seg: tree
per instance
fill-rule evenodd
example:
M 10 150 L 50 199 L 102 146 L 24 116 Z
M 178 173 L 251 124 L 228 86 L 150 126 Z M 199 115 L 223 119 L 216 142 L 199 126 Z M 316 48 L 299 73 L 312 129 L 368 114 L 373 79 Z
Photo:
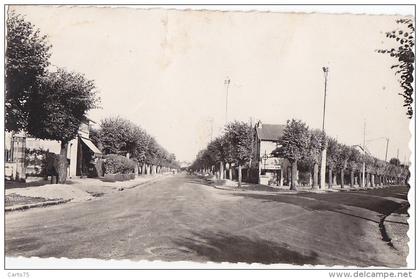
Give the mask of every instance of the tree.
M 284 158 L 288 159 L 292 166 L 292 173 L 291 190 L 296 190 L 297 167 L 297 161 L 304 158 L 308 152 L 310 141 L 309 127 L 303 122 L 299 120 L 292 119 L 287 121 L 287 124 L 284 130 L 283 136 L 279 139 L 279 143 L 280 147 L 273 151 L 273 155 Z
M 28 110 L 29 114 L 27 128 L 27 132 L 34 137 L 41 139 L 55 140 L 61 142 L 61 149 L 58 164 L 58 183 L 65 183 L 67 172 L 67 152 L 68 142 L 76 137 L 81 124 L 86 118 L 86 113 L 91 109 L 95 108 L 99 101 L 96 97 L 95 87 L 93 81 L 87 80 L 84 76 L 80 74 L 59 69 L 57 72 L 49 73 L 45 75 L 42 79 L 37 90 L 31 94 L 33 94 L 31 105 Z
M 397 158 L 391 158 L 389 162 L 391 164 L 395 166 L 400 166 L 401 164 L 399 159 Z
M 333 170 L 335 170 L 336 169 L 340 159 L 339 156 L 340 151 L 340 147 L 336 139 L 330 138 L 328 138 L 327 142 L 327 160 L 326 160 L 328 168 L 328 188 L 332 189 L 333 181 Z
M 365 180 L 366 185 L 364 186 L 369 186 L 369 184 L 372 188 L 374 186 L 372 182 L 373 182 L 373 180 L 375 169 L 375 158 L 372 156 L 368 154 L 366 154 L 362 157 L 364 157 L 365 167 L 366 167 Z
M 208 150 L 212 155 L 214 159 L 214 161 L 219 162 L 219 179 L 224 179 L 224 165 L 226 161 L 225 156 L 224 141 L 223 137 L 219 137 L 214 139 L 214 140 L 210 142 L 207 148 Z
M 110 117 L 102 120 L 100 124 L 100 129 L 97 136 L 99 142 L 102 147 L 102 152 L 105 154 L 117 154 L 125 156 L 128 153 L 134 154 L 135 150 L 135 144 L 137 139 L 134 133 L 135 128 L 135 124 L 125 119 L 118 117 Z
M 307 160 L 312 163 L 313 171 L 313 181 L 312 188 L 314 189 L 318 186 L 319 170 L 319 165 L 321 158 L 321 152 L 325 146 L 326 142 L 324 141 L 326 140 L 325 133 L 319 130 L 312 130 L 310 132 L 309 149 L 306 155 Z
M 374 158 L 374 167 L 376 178 L 375 184 L 383 185 L 383 177 L 385 169 L 386 163 L 385 161 Z
M 338 150 L 336 166 L 340 173 L 340 184 L 341 188 L 344 188 L 344 170 L 347 168 L 349 159 L 350 159 L 351 153 L 351 148 L 343 144 L 339 144 L 338 146 Z
M 397 24 L 403 25 L 398 29 L 390 32 L 386 32 L 386 38 L 395 39 L 398 45 L 395 48 L 375 50 L 379 53 L 385 53 L 396 59 L 398 62 L 390 67 L 396 70 L 395 74 L 399 76 L 399 82 L 403 92 L 398 94 L 404 97 L 404 106 L 407 107 L 407 114 L 410 120 L 413 114 L 413 109 L 412 107 L 413 99 L 412 95 L 413 91 L 412 83 L 414 79 L 413 75 L 415 58 L 414 50 L 415 40 L 414 36 L 415 32 L 415 29 L 412 18 L 405 18 L 396 20 Z
M 253 148 L 252 146 L 253 142 L 253 133 L 252 128 L 247 123 L 235 121 L 226 125 L 225 130 L 225 135 L 228 142 L 231 150 L 231 154 L 235 162 L 238 166 L 238 187 L 242 186 L 241 185 L 242 179 L 242 166 L 250 160 L 253 156 L 252 152 Z
M 358 150 L 354 148 L 350 148 L 350 152 L 348 162 L 348 166 L 350 170 L 350 187 L 354 187 L 354 183 L 355 171 L 356 170 L 360 167 L 362 159 L 361 154 Z
M 228 162 L 229 168 L 229 179 L 231 180 L 233 179 L 232 166 L 234 163 L 235 162 L 234 157 L 233 151 L 230 145 L 228 138 L 227 138 L 225 134 L 222 138 L 223 149 L 224 157 L 227 164 Z
M 39 79 L 43 77 L 49 64 L 50 50 L 51 46 L 48 42 L 46 36 L 42 36 L 37 28 L 29 22 L 25 20 L 23 16 L 10 12 L 7 19 L 7 30 L 5 58 L 5 129 L 8 131 L 19 131 L 27 129 L 29 114 L 29 109 L 32 105 L 32 101 L 34 97 L 34 91 L 38 88 Z

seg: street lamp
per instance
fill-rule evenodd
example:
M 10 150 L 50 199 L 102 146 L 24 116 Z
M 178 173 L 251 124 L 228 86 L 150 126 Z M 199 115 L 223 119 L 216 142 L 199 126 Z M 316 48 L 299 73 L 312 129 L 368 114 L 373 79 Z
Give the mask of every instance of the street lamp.
M 225 124 L 227 123 L 228 119 L 228 92 L 229 86 L 231 81 L 229 77 L 227 77 L 224 82 L 224 83 L 226 86 L 226 101 L 225 118 Z
M 325 120 L 326 104 L 327 86 L 327 81 L 329 68 L 327 67 L 322 67 L 322 69 L 324 73 L 324 96 L 323 113 L 322 130 L 323 132 L 325 129 Z
M 264 156 L 263 154 L 262 158 L 264 162 L 264 170 L 266 167 L 266 162 L 268 158 L 268 156 L 265 150 Z
M 324 73 L 324 96 L 323 111 L 322 130 L 323 134 L 325 134 L 325 119 L 326 105 L 327 85 L 328 71 L 329 71 L 328 67 L 322 67 L 322 69 Z M 321 176 L 320 187 L 321 189 L 325 189 L 325 185 L 326 165 L 326 147 L 325 145 L 321 153 Z

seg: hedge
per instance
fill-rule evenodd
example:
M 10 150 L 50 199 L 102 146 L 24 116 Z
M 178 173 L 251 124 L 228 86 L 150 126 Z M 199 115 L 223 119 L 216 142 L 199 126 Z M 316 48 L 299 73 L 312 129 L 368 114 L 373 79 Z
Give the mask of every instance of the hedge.
M 135 172 L 136 164 L 134 161 L 129 159 L 124 156 L 119 155 L 115 154 L 105 155 L 103 166 L 105 175 L 106 174 L 126 174 L 133 173 Z

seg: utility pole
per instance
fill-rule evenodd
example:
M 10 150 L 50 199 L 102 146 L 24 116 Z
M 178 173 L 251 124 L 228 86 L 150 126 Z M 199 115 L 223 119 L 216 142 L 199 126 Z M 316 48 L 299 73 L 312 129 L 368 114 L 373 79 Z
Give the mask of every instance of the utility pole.
M 228 120 L 228 100 L 229 86 L 231 81 L 229 77 L 227 77 L 224 82 L 224 83 L 226 86 L 226 100 L 225 117 L 225 124 L 227 124 Z
M 386 163 L 387 161 L 388 150 L 389 142 L 389 138 L 386 138 L 387 142 L 386 146 L 385 161 Z
M 397 158 L 399 161 L 399 147 L 397 150 Z
M 363 150 L 365 156 L 366 154 L 366 120 L 364 120 L 364 125 L 363 142 Z M 362 187 L 365 187 L 365 170 L 366 166 L 365 163 L 365 158 L 363 158 L 362 169 Z
M 321 175 L 320 184 L 320 189 L 325 189 L 325 185 L 326 165 L 326 155 L 327 157 L 326 150 L 326 145 L 325 145 L 321 153 L 321 166 L 320 177 Z M 322 69 L 324 73 L 324 97 L 323 110 L 322 131 L 325 136 L 325 123 L 326 103 L 327 87 L 328 71 L 329 71 L 328 67 L 323 67 Z M 327 144 L 327 143 L 328 142 L 324 143 Z

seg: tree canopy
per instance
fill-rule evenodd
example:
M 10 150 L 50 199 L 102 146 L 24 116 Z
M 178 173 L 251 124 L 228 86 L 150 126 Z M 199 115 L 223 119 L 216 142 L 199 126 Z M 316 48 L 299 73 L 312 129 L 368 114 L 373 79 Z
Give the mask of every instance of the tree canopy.
M 94 132 L 92 136 L 95 142 L 101 149 L 104 154 L 117 154 L 126 156 L 128 154 L 133 159 L 138 162 L 147 164 L 164 166 L 166 167 L 177 168 L 179 167 L 174 154 L 167 151 L 151 136 L 143 129 L 138 125 L 130 121 L 117 116 L 103 119 L 100 124 L 100 128 Z
M 413 74 L 414 70 L 415 54 L 414 52 L 415 38 L 414 39 L 415 31 L 414 23 L 412 18 L 403 18 L 396 21 L 399 26 L 400 27 L 392 31 L 386 32 L 386 37 L 395 40 L 396 46 L 389 49 L 382 49 L 376 50 L 377 52 L 387 54 L 396 59 L 397 60 L 396 64 L 392 65 L 390 69 L 395 69 L 395 73 L 399 78 L 399 82 L 403 92 L 398 93 L 404 98 L 404 105 L 407 109 L 407 115 L 411 120 L 413 113 L 412 105 L 413 101 L 413 88 L 412 84 L 414 80 Z
M 276 156 L 288 159 L 289 161 L 294 162 L 299 160 L 305 157 L 310 146 L 310 135 L 308 126 L 300 120 L 293 119 L 288 121 L 283 135 L 279 140 L 280 147 L 275 150 Z
M 230 150 L 229 154 L 237 164 L 241 165 L 247 162 L 252 159 L 253 143 L 253 128 L 248 124 L 244 122 L 235 121 L 228 124 L 225 128 L 225 136 L 229 146 L 230 146 L 229 150 Z
M 66 143 L 76 137 L 81 124 L 86 118 L 86 112 L 96 107 L 98 101 L 95 88 L 93 81 L 87 79 L 81 74 L 67 71 L 63 69 L 58 69 L 58 71 L 48 73 L 42 78 L 38 89 L 33 94 L 33 98 L 31 105 L 28 109 L 29 114 L 27 132 L 36 138 L 43 139 L 55 140 Z
M 22 16 L 11 12 L 8 15 L 6 24 L 7 28 L 5 59 L 5 129 L 8 131 L 17 131 L 26 130 L 28 126 L 29 112 L 34 98 L 34 93 L 37 89 L 40 80 L 45 74 L 49 65 L 50 52 L 51 46 L 47 40 L 46 36 L 41 34 L 39 30 Z

